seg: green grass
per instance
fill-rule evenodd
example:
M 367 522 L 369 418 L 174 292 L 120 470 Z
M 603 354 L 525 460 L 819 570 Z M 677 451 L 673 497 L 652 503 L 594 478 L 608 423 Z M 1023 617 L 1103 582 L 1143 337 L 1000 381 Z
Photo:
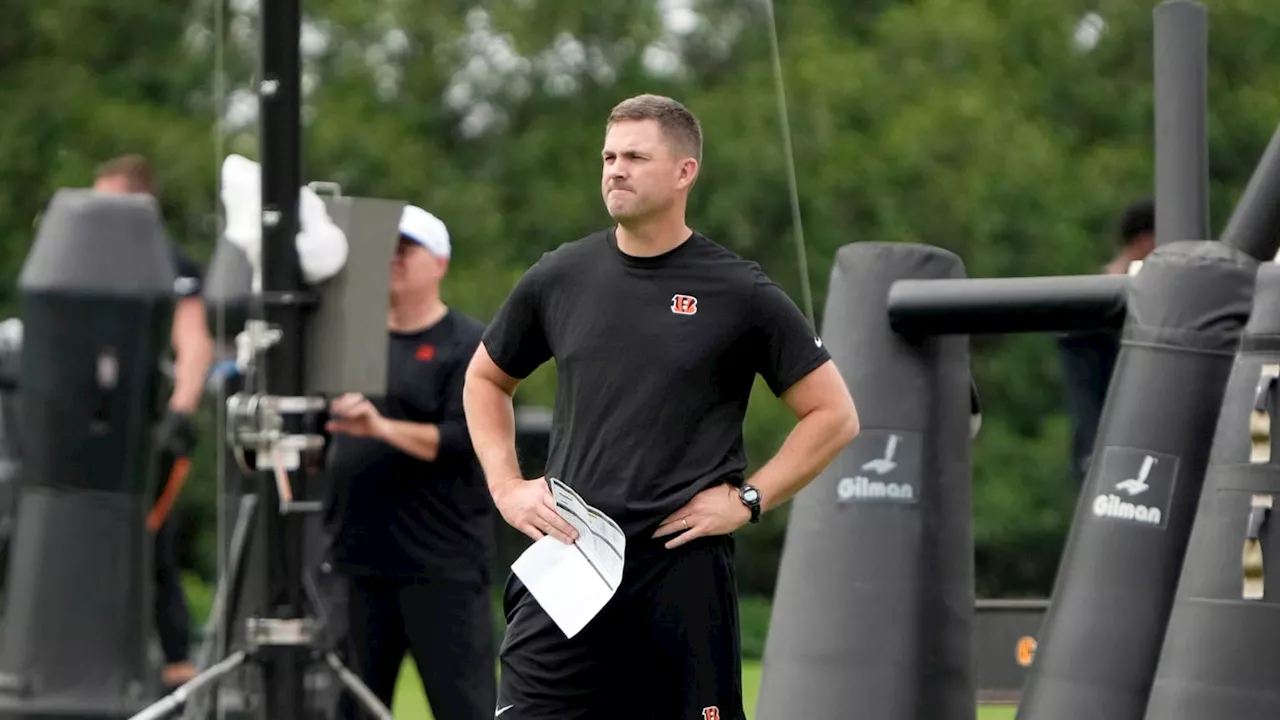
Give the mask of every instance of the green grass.
M 433 720 L 419 678 L 411 661 L 406 661 L 402 668 L 395 699 L 392 709 L 394 717 L 398 720 Z M 759 661 L 744 661 L 744 697 L 749 716 L 754 707 L 759 690 L 761 675 L 761 667 Z M 1014 720 L 1014 709 L 1005 707 L 979 707 L 978 720 Z

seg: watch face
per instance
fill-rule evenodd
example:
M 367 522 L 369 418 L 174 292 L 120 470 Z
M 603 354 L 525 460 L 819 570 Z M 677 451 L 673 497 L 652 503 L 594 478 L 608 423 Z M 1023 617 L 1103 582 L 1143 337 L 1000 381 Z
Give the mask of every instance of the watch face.
M 758 500 L 758 491 L 752 488 L 749 488 L 743 491 L 743 498 L 746 502 L 753 503 Z

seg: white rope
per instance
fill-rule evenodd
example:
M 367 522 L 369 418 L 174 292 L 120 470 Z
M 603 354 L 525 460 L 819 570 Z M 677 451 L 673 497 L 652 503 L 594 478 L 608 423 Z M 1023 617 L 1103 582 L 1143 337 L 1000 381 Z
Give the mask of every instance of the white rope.
M 215 232 L 214 247 L 218 247 L 223 229 L 222 213 L 218 211 L 220 203 L 221 164 L 225 151 L 225 119 L 227 108 L 225 69 L 225 49 L 226 33 L 225 10 L 227 0 L 212 0 L 214 7 L 214 20 L 215 53 L 213 86 L 214 102 L 214 170 L 215 174 L 214 205 Z M 227 468 L 225 448 L 223 444 L 224 430 L 227 424 L 225 378 L 215 384 L 215 435 L 214 452 L 216 467 L 215 489 L 216 553 L 214 580 L 215 584 L 231 576 L 226 571 L 229 565 L 228 548 Z M 227 329 L 225 303 L 219 302 L 216 310 L 214 348 L 225 342 Z M 217 660 L 216 650 L 228 646 L 227 639 L 228 628 L 218 622 L 213 640 L 214 654 L 210 659 Z M 225 717 L 227 709 L 219 702 L 216 706 L 218 720 Z M 228 597 L 233 584 L 228 584 L 227 589 Z M 206 623 L 213 618 L 206 618 Z
M 804 306 L 807 318 L 816 331 L 817 327 L 814 313 L 804 232 L 799 197 L 797 177 L 788 112 L 776 19 L 773 0 L 766 0 L 766 7 L 768 15 L 775 87 L 784 148 L 786 152 L 786 163 L 791 209 Z

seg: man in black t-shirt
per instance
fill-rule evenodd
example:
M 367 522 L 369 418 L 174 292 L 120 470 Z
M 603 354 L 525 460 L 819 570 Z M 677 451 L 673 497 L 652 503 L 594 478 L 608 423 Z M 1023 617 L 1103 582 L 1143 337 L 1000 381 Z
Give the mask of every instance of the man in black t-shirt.
M 399 243 L 391 268 L 387 397 L 371 398 L 349 393 L 334 400 L 329 428 L 334 434 L 326 470 L 332 485 L 326 522 L 333 536 L 330 555 L 336 569 L 350 579 L 347 624 L 350 664 L 372 691 L 390 708 L 405 652 L 411 652 L 437 720 L 489 720 L 495 698 L 493 622 L 489 572 L 494 553 L 493 507 L 472 448 L 461 402 L 466 366 L 480 341 L 484 325 L 443 304 L 438 290 L 451 254 L 446 226 L 428 212 L 410 205 L 401 218 Z M 344 695 L 340 717 L 356 718 L 356 705 L 349 693 Z
M 192 416 L 202 398 L 213 355 L 213 341 L 208 330 L 202 294 L 202 269 L 172 240 L 170 246 L 177 272 L 174 288 L 176 298 L 171 331 L 173 384 L 166 414 L 160 426 L 157 439 L 160 456 L 157 494 L 162 493 L 177 461 L 191 458 L 197 439 Z M 162 679 L 167 686 L 173 687 L 191 680 L 198 672 L 189 658 L 190 638 L 190 616 L 181 582 L 178 558 L 178 525 L 173 514 L 168 514 L 156 532 L 153 562 L 156 586 L 154 596 L 157 631 L 166 661 Z M 126 155 L 108 161 L 98 168 L 93 188 L 100 192 L 124 194 L 157 194 L 149 163 L 140 155 Z
M 488 328 L 468 372 L 465 405 L 472 436 L 497 508 L 508 523 L 536 540 L 548 536 L 572 543 L 575 530 L 558 515 L 546 479 L 524 480 L 515 457 L 512 398 L 517 383 L 548 360 L 556 361 L 557 393 L 546 474 L 572 486 L 586 501 L 617 521 L 628 537 L 622 584 L 602 611 L 569 640 L 513 575 L 504 597 L 508 626 L 501 653 L 501 678 L 495 715 L 503 720 L 653 719 L 742 720 L 741 667 L 732 532 L 780 505 L 814 478 L 858 432 L 857 413 L 840 374 L 801 311 L 760 269 L 686 226 L 684 209 L 701 160 L 701 132 L 697 119 L 675 100 L 645 94 L 620 103 L 609 116 L 603 152 L 602 194 L 616 226 L 549 251 L 522 277 Z M 777 454 L 748 480 L 741 426 L 757 374 L 800 420 Z

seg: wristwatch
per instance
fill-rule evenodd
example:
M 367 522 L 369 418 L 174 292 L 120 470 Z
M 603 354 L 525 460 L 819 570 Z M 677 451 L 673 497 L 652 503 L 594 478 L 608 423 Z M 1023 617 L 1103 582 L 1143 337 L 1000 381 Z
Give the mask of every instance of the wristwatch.
M 760 500 L 760 493 L 756 488 L 748 484 L 743 484 L 739 490 L 739 496 L 741 501 L 750 509 L 751 513 L 750 523 L 759 523 L 761 511 Z

